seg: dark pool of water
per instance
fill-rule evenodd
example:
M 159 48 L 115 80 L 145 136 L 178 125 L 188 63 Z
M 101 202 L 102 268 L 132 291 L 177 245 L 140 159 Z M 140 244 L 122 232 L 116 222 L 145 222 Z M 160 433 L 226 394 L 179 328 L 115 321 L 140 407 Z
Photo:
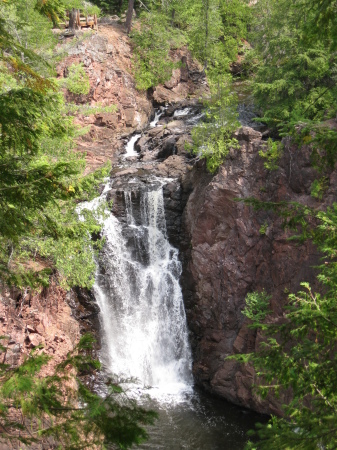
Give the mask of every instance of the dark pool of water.
M 178 403 L 157 403 L 153 400 L 149 400 L 147 406 L 159 413 L 159 418 L 154 426 L 148 428 L 148 432 L 150 436 L 147 442 L 139 446 L 139 448 L 155 450 L 159 449 L 172 450 L 186 449 L 191 450 L 243 450 L 247 440 L 247 431 L 253 429 L 256 422 L 266 422 L 266 417 L 238 407 L 220 399 L 195 390 L 193 394 L 186 394 L 186 400 Z

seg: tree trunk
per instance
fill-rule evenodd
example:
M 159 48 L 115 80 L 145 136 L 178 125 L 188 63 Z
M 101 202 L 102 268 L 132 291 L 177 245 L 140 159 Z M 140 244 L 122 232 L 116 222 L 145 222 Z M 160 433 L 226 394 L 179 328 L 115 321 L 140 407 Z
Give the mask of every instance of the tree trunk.
M 171 12 L 171 25 L 173 28 L 174 24 L 175 16 L 175 12 L 176 12 L 174 8 L 173 8 Z
M 204 71 L 207 70 L 208 60 L 208 49 L 209 21 L 209 0 L 204 1 L 205 7 L 205 45 L 204 64 Z
M 69 29 L 73 31 L 77 30 L 79 29 L 78 22 L 79 10 L 74 8 L 70 11 L 69 12 Z
M 129 0 L 128 5 L 128 9 L 127 13 L 126 22 L 125 27 L 126 25 L 127 34 L 129 34 L 131 30 L 132 20 L 133 16 L 134 4 L 134 0 Z

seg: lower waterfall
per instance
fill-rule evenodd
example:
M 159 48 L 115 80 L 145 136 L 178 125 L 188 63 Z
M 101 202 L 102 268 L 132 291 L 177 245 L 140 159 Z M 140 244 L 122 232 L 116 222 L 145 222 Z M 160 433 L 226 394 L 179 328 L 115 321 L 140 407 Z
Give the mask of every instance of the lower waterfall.
M 122 379 L 134 377 L 143 385 L 154 387 L 160 392 L 174 393 L 192 384 L 191 359 L 185 313 L 179 279 L 181 272 L 181 264 L 178 258 L 178 250 L 171 246 L 167 238 L 162 183 L 158 182 L 140 189 L 140 214 L 134 214 L 132 198 L 138 194 L 131 189 L 124 192 L 126 215 L 126 224 L 122 224 L 110 212 L 104 220 L 103 233 L 106 241 L 101 255 L 94 288 L 95 296 L 101 311 L 102 337 L 103 345 L 102 358 L 107 369 Z
M 137 447 L 143 450 L 243 450 L 247 441 L 246 432 L 254 427 L 254 423 L 261 418 L 193 387 L 192 360 L 182 294 L 179 280 L 182 269 L 177 249 L 170 244 L 167 234 L 163 192 L 165 185 L 172 183 L 173 179 L 157 178 L 148 168 L 145 176 L 143 172 L 144 165 L 134 147 L 139 135 L 131 137 L 120 160 L 121 164 L 117 169 L 127 177 L 114 176 L 107 183 L 100 197 L 78 206 L 78 214 L 83 208 L 99 212 L 106 199 L 114 198 L 113 210 L 116 215 L 106 209 L 100 220 L 105 241 L 98 257 L 94 289 L 95 297 L 100 309 L 100 330 L 102 347 L 99 354 L 103 369 L 103 378 L 99 378 L 97 390 L 105 393 L 104 376 L 111 376 L 126 389 L 127 395 L 134 397 L 146 408 L 154 410 L 158 413 L 158 421 L 148 429 L 149 440 Z M 176 117 L 190 125 L 201 119 L 203 112 L 186 109 L 177 110 Z M 163 127 L 157 120 L 165 113 L 162 109 L 157 111 L 150 129 Z M 168 228 L 172 239 L 171 225 L 168 219 Z M 220 362 L 224 355 L 219 355 Z

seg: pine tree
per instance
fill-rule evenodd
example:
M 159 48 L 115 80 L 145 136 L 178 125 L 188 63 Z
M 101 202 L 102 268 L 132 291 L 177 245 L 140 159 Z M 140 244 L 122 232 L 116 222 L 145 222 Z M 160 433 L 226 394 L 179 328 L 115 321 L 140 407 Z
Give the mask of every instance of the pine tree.
M 302 240 L 311 239 L 324 256 L 317 278 L 321 286 L 317 293 L 306 283 L 302 283 L 303 288 L 300 292 L 291 294 L 283 316 L 276 319 L 272 317 L 269 306 L 272 293 L 256 292 L 249 294 L 246 299 L 246 307 L 243 313 L 249 320 L 251 329 L 259 330 L 264 338 L 257 353 L 231 357 L 246 364 L 252 362 L 259 378 L 255 388 L 263 398 L 270 392 L 276 396 L 290 388 L 292 399 L 289 404 L 284 405 L 284 417 L 272 417 L 267 425 L 258 425 L 258 442 L 247 447 L 253 449 L 312 449 L 323 448 L 329 450 L 337 446 L 336 412 L 337 404 L 336 386 L 337 380 L 337 357 L 336 352 L 337 326 L 337 267 L 336 258 L 337 240 L 337 205 L 322 211 L 316 211 L 299 204 L 262 204 L 254 200 L 246 201 L 256 207 L 270 208 L 283 216 L 287 224 L 297 231 L 302 227 L 302 232 L 296 238 Z
M 54 81 L 45 76 L 51 74 L 51 66 L 42 58 L 53 46 L 54 40 L 50 39 L 48 47 L 36 54 L 39 39 L 32 24 L 36 19 L 35 2 L 26 3 L 27 10 L 23 11 L 21 0 L 17 0 L 13 3 L 1 5 L 0 66 L 2 70 L 0 77 L 0 168 L 0 203 L 2 213 L 0 217 L 0 280 L 17 286 L 34 285 L 34 274 L 25 272 L 21 263 L 23 255 L 27 258 L 38 251 L 58 266 L 65 284 L 71 285 L 77 282 L 89 287 L 93 283 L 94 261 L 89 246 L 90 233 L 100 229 L 92 217 L 82 224 L 78 219 L 75 209 L 78 200 L 94 194 L 94 183 L 99 177 L 95 175 L 87 179 L 83 179 L 84 159 L 72 150 L 75 130 L 71 117 L 67 116 L 63 97 Z M 49 36 L 51 24 L 42 17 L 38 27 L 47 28 L 40 36 Z M 68 267 L 71 259 L 73 270 Z M 37 273 L 35 279 L 41 280 Z
M 206 119 L 192 129 L 193 151 L 200 159 L 205 158 L 207 167 L 210 172 L 214 173 L 224 161 L 230 150 L 237 148 L 238 144 L 237 140 L 232 136 L 239 124 L 237 118 L 237 100 L 231 89 L 231 77 L 219 75 L 215 80 L 213 74 L 213 81 L 210 86 L 212 94 L 210 99 L 204 102 Z
M 317 2 L 306 1 L 294 2 L 287 0 L 276 1 L 270 0 L 261 0 L 254 7 L 254 31 L 252 38 L 255 49 L 255 56 L 260 59 L 253 87 L 256 100 L 263 112 L 262 120 L 275 130 L 286 132 L 293 130 L 295 125 L 299 123 L 317 122 L 334 117 L 336 113 L 337 88 L 336 83 L 336 56 L 332 49 L 335 41 L 335 30 L 332 16 Z M 318 30 L 317 23 L 321 23 L 324 28 Z
M 84 335 L 76 347 L 63 362 L 57 365 L 51 375 L 40 377 L 41 369 L 51 360 L 39 348 L 35 349 L 20 366 L 14 368 L 4 364 L 0 364 L 0 437 L 8 441 L 20 442 L 28 445 L 39 442 L 48 442 L 48 438 L 52 436 L 58 448 L 69 450 L 91 449 L 96 446 L 103 449 L 115 444 L 122 449 L 127 449 L 142 442 L 148 437 L 143 427 L 154 422 L 156 414 L 140 407 L 124 393 L 120 386 L 111 380 L 106 384 L 108 393 L 106 396 L 100 396 L 92 392 L 85 384 L 85 376 L 91 375 L 100 368 L 99 362 L 93 359 L 91 354 L 94 341 L 91 335 Z M 3 336 L 0 352 L 6 352 L 7 338 Z

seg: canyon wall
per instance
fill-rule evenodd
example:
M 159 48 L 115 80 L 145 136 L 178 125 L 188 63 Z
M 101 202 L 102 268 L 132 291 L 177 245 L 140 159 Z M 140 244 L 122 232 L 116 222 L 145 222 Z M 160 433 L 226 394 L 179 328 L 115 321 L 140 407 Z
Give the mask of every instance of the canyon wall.
M 195 160 L 185 149 L 185 141 L 190 142 L 190 130 L 193 124 L 188 125 L 178 117 L 174 120 L 174 109 L 190 107 L 201 110 L 197 101 L 182 101 L 186 97 L 207 94 L 208 88 L 200 74 L 200 69 L 185 50 L 171 56 L 185 64 L 174 72 L 171 80 L 148 95 L 137 93 L 132 75 L 131 50 L 128 39 L 117 24 L 101 27 L 100 32 L 78 42 L 66 44 L 69 55 L 58 66 L 58 77 L 66 77 L 69 66 L 74 63 L 83 65 L 90 80 L 90 94 L 75 99 L 65 90 L 66 99 L 81 104 L 108 106 L 115 103 L 118 113 L 103 112 L 94 114 L 77 113 L 76 121 L 83 127 L 89 127 L 89 132 L 78 140 L 78 150 L 86 152 L 88 172 L 111 160 L 115 166 L 111 173 L 114 184 L 110 195 L 113 200 L 113 213 L 121 218 L 125 215 L 123 188 L 135 176 L 144 184 L 150 175 L 173 178 L 164 187 L 167 229 L 171 243 L 180 249 L 183 271 L 181 279 L 194 359 L 193 370 L 196 383 L 210 392 L 242 406 L 266 413 L 279 413 L 281 399 L 269 398 L 262 400 L 253 392 L 252 386 L 256 381 L 252 367 L 225 360 L 228 355 L 256 351 L 262 336 L 248 328 L 249 323 L 242 314 L 247 293 L 263 289 L 272 294 L 271 306 L 275 319 L 282 317 L 288 293 L 298 290 L 302 281 L 315 282 L 315 269 L 320 257 L 311 243 L 300 244 L 288 240 L 291 233 L 283 229 L 281 220 L 271 212 L 257 211 L 236 199 L 253 197 L 266 201 L 295 201 L 315 207 L 325 206 L 310 196 L 311 184 L 317 175 L 310 162 L 310 149 L 305 146 L 300 149 L 289 140 L 284 141 L 285 146 L 278 170 L 267 171 L 258 152 L 265 143 L 260 132 L 245 126 L 236 132 L 241 149 L 232 151 L 215 176 L 207 173 L 204 162 Z M 47 291 L 21 302 L 18 294 L 3 292 L 1 297 L 0 326 L 2 334 L 10 334 L 12 340 L 7 357 L 10 364 L 18 364 L 31 349 L 43 342 L 49 354 L 59 361 L 77 343 L 81 332 L 98 329 L 97 310 L 90 295 L 84 291 L 66 293 L 55 284 Z M 119 167 L 127 136 L 136 131 L 143 133 L 136 145 L 142 167 Z M 162 128 L 145 129 L 154 112 L 152 102 L 158 105 L 177 102 L 181 103 L 168 108 L 162 120 Z M 328 205 L 336 200 L 337 171 L 329 174 L 329 188 L 325 198 Z
M 283 229 L 281 219 L 270 212 L 254 211 L 252 207 L 235 200 L 254 196 L 263 201 L 294 201 L 315 207 L 323 206 L 310 195 L 310 187 L 317 174 L 310 164 L 310 149 L 304 146 L 301 150 L 288 139 L 284 140 L 284 149 L 278 170 L 269 171 L 264 168 L 263 161 L 258 152 L 264 144 L 261 133 L 245 126 L 236 133 L 241 149 L 232 151 L 228 158 L 214 177 L 209 176 L 200 162 L 186 177 L 183 184 L 186 193 L 190 193 L 183 215 L 181 250 L 184 268 L 181 282 L 183 289 L 194 357 L 193 371 L 196 383 L 207 390 L 232 402 L 265 413 L 280 413 L 280 402 L 286 400 L 287 392 L 281 399 L 269 398 L 262 400 L 252 391 L 252 386 L 256 381 L 253 368 L 225 358 L 230 354 L 255 352 L 262 337 L 248 327 L 248 321 L 241 313 L 245 306 L 245 298 L 248 292 L 264 289 L 272 295 L 271 306 L 275 320 L 283 316 L 283 308 L 289 292 L 297 292 L 302 281 L 309 281 L 315 285 L 315 266 L 319 261 L 319 256 L 310 241 L 303 244 L 288 240 L 291 233 Z M 326 197 L 329 204 L 337 199 L 336 191 L 337 171 L 330 173 L 329 188 Z

